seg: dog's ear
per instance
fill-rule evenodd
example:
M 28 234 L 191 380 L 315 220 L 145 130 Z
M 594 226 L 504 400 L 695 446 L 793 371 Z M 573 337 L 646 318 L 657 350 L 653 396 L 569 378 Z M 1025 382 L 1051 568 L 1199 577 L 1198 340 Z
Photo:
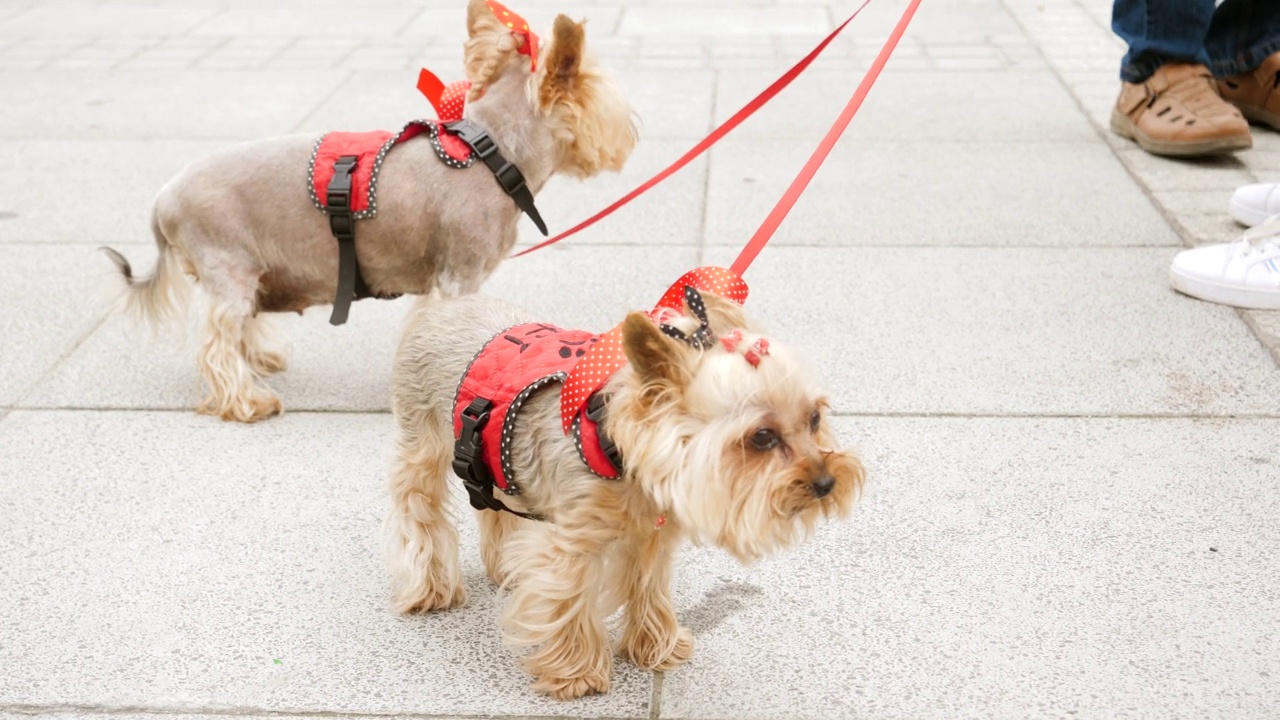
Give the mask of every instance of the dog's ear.
M 539 92 L 543 107 L 548 107 L 557 100 L 574 95 L 585 49 L 585 33 L 583 24 L 576 22 L 562 14 L 557 16 L 554 23 L 552 44 L 545 60 L 546 70 Z
M 640 312 L 632 312 L 625 319 L 622 326 L 623 350 L 635 371 L 645 385 L 670 388 L 677 388 L 683 385 L 686 375 L 684 365 L 686 352 L 679 342 L 664 334 L 647 315 Z
M 734 329 L 752 330 L 752 328 L 741 305 L 725 298 L 708 292 L 702 292 L 701 296 L 706 309 L 710 328 L 716 336 L 720 336 Z

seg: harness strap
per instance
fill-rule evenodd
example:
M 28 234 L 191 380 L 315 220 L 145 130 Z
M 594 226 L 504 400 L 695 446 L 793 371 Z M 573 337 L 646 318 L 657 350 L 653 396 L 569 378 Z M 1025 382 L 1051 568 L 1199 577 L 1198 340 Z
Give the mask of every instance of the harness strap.
M 603 392 L 598 392 L 589 397 L 585 416 L 595 424 L 596 432 L 599 446 L 612 466 L 618 477 L 622 477 L 623 465 L 623 459 L 620 450 L 608 435 L 604 432 L 603 424 L 607 403 L 607 397 Z
M 543 516 L 512 510 L 493 495 L 494 480 L 483 459 L 481 449 L 483 428 L 489 422 L 494 403 L 490 399 L 477 397 L 461 413 L 462 428 L 454 448 L 453 470 L 461 478 L 468 493 L 471 506 L 477 510 L 505 511 L 526 519 L 543 520 Z
M 520 209 L 533 221 L 544 237 L 549 233 L 535 205 L 533 197 L 520 170 L 500 153 L 496 143 L 485 130 L 464 119 L 444 124 L 445 129 L 465 142 L 492 172 L 505 193 L 509 195 Z
M 368 295 L 368 289 L 360 275 L 354 241 L 354 220 L 352 216 L 352 176 L 358 161 L 358 156 L 346 155 L 338 158 L 334 164 L 334 174 L 326 189 L 329 222 L 331 231 L 337 240 L 339 249 L 338 283 L 330 323 L 335 326 L 346 323 L 351 302 L 359 295 Z

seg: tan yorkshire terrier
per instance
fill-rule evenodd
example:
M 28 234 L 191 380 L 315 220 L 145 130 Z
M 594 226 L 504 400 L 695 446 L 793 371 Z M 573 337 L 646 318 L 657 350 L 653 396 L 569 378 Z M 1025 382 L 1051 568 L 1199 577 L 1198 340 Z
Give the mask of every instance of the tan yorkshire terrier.
M 622 168 L 637 140 L 633 111 L 623 95 L 587 52 L 583 25 L 560 14 L 544 47 L 524 21 L 494 0 L 469 0 L 464 60 L 468 83 L 436 87 L 440 121 L 414 121 L 399 131 L 286 136 L 241 144 L 194 163 L 162 189 L 153 205 L 151 225 L 160 256 L 149 277 L 137 278 L 121 253 L 106 249 L 129 286 L 122 303 L 155 326 L 185 317 L 193 277 L 209 301 L 198 365 L 208 393 L 198 410 L 228 420 L 252 422 L 282 411 L 281 400 L 261 379 L 286 367 L 285 355 L 269 342 L 265 316 L 334 303 L 333 324 L 344 322 L 351 299 L 437 292 L 453 295 L 475 292 L 513 248 L 522 211 L 546 232 L 532 198 L 556 173 L 582 178 Z
M 467 596 L 459 570 L 458 537 L 447 506 L 448 488 L 460 474 L 478 518 L 482 561 L 491 580 L 510 590 L 501 623 L 508 644 L 533 648 L 522 660 L 538 691 L 565 700 L 609 691 L 614 651 L 605 620 L 622 607 L 619 654 L 643 669 L 670 670 L 691 658 L 694 637 L 677 620 L 669 589 L 674 553 L 683 540 L 719 546 L 744 563 L 803 540 L 821 517 L 847 517 L 864 480 L 864 469 L 855 454 L 839 449 L 826 420 L 827 402 L 800 361 L 786 347 L 763 338 L 733 301 L 687 287 L 682 301 L 660 314 L 631 313 L 617 330 L 603 336 L 528 321 L 527 315 L 483 296 L 421 300 L 411 315 L 394 364 L 393 410 L 398 429 L 398 457 L 389 481 L 393 507 L 386 526 L 397 611 L 414 614 L 463 605 Z M 610 342 L 620 359 L 609 364 Z

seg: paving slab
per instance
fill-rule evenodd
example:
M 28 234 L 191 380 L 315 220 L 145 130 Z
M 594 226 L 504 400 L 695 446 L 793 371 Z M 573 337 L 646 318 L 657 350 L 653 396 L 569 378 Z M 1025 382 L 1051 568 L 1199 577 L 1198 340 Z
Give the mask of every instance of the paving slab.
M 217 6 L 202 4 L 168 3 L 106 4 L 83 2 L 40 2 L 11 17 L 5 8 L 0 8 L 0 35 L 58 35 L 64 37 L 93 37 L 102 33 L 104 28 L 110 28 L 131 36 L 157 36 L 181 34 L 218 14 Z
M 100 280 L 106 260 L 89 245 L 50 247 L 26 244 L 6 246 L 6 281 L 0 284 L 0 306 L 6 309 L 0 316 L 0 364 L 0 408 L 11 406 L 82 340 L 100 320 L 104 305 L 90 287 Z
M 359 12 L 354 12 L 350 4 L 334 0 L 318 0 L 307 3 L 307 12 L 299 12 L 298 7 L 286 4 L 238 3 L 229 5 L 221 12 L 192 30 L 194 35 L 239 36 L 253 35 L 266 36 L 289 36 L 304 35 L 312 37 L 334 36 L 339 37 L 394 36 L 424 10 L 420 6 L 408 3 L 362 3 Z M 465 3 L 455 3 L 455 7 L 462 8 L 454 27 L 465 28 Z
M 930 140 L 997 142 L 1096 141 L 1098 136 L 1071 96 L 1047 70 L 1022 70 L 990 73 L 948 72 L 885 72 L 869 95 L 840 141 L 846 144 L 869 140 L 917 141 Z M 809 71 L 733 133 L 733 140 L 752 139 L 771 143 L 781 139 L 803 140 L 815 147 L 839 115 L 863 77 L 863 70 L 852 67 L 839 71 Z M 778 75 L 765 71 L 721 72 L 717 86 L 716 123 L 723 122 L 771 83 Z M 1010 106 L 1026 104 L 1021 112 L 1010 112 Z
M 562 704 L 533 694 L 513 652 L 503 647 L 497 625 L 499 602 L 479 560 L 474 519 L 468 515 L 459 523 L 469 604 L 454 612 L 407 618 L 391 613 L 389 580 L 381 558 L 380 526 L 387 508 L 383 485 L 393 442 L 390 415 L 297 414 L 252 427 L 182 413 L 16 412 L 0 428 L 6 462 L 0 467 L 0 509 L 7 521 L 0 535 L 0 666 L 0 706 L 245 712 L 648 717 L 651 676 L 619 662 L 610 695 Z
M 734 36 L 815 35 L 818 39 L 833 29 L 826 7 L 819 5 L 785 7 L 757 7 L 746 13 L 728 12 L 721 8 L 707 7 L 687 3 L 680 7 L 650 6 L 628 6 L 618 26 L 618 34 L 627 36 L 728 35 Z
M 0 84 L 11 98 L 0 118 L 0 139 L 171 139 L 192 140 L 227 139 L 245 140 L 288 132 L 341 83 L 343 76 L 303 72 L 275 72 L 186 70 L 117 72 L 51 71 L 36 73 L 0 72 Z
M 627 206 L 564 242 L 578 244 L 623 244 L 645 246 L 669 245 L 698 246 L 702 240 L 701 230 L 706 193 L 707 158 L 703 155 Z M 537 205 L 551 236 L 569 228 L 608 206 L 664 169 L 690 149 L 690 141 L 650 140 L 640 142 L 621 173 L 605 173 L 586 181 L 557 175 L 538 194 Z M 526 217 L 521 220 L 520 247 L 526 247 L 544 239 L 530 219 Z
M 72 243 L 153 244 L 149 223 L 151 203 L 159 190 L 187 164 L 229 144 L 225 141 L 130 140 L 0 140 L 0 152 L 24 172 L 0 175 L 0 243 Z
M 837 412 L 860 413 L 1043 415 L 1247 414 L 1276 415 L 1280 381 L 1274 362 L 1233 309 L 1187 298 L 1168 288 L 1167 270 L 1173 249 L 933 248 L 776 248 L 768 248 L 745 275 L 752 288 L 750 306 L 777 338 L 808 349 L 814 366 L 829 385 Z M 704 264 L 730 264 L 739 248 L 707 248 Z
M 548 250 L 502 265 L 484 289 L 486 293 L 538 313 L 540 318 L 567 326 L 606 330 L 621 321 L 629 310 L 651 308 L 668 286 L 697 263 L 697 249 L 671 246 L 653 248 L 568 246 Z M 330 327 L 328 306 L 309 309 L 302 317 L 291 315 L 272 318 L 283 345 L 289 348 L 290 369 L 267 381 L 282 397 L 286 410 L 389 411 L 391 371 L 404 315 L 414 300 L 407 297 L 392 301 L 365 301 L 354 304 L 347 325 Z M 202 398 L 195 361 L 199 339 L 196 312 L 184 337 L 161 336 L 151 341 L 125 317 L 111 317 L 70 356 L 47 381 L 24 400 L 27 407 L 193 409 Z M 150 248 L 128 249 L 135 268 L 150 268 L 154 255 Z M 43 301 L 34 296 L 22 306 Z
M 861 245 L 1104 246 L 1175 245 L 1180 243 L 1138 186 L 1107 149 L 1094 142 L 916 142 L 848 140 L 837 145 L 782 225 L 773 243 L 833 246 Z M 710 244 L 744 242 L 762 222 L 816 147 L 816 141 L 780 141 L 765 143 L 728 138 L 713 149 L 708 189 L 706 235 Z
M 673 582 L 675 606 L 698 640 L 690 663 L 665 675 L 661 718 L 921 718 L 996 717 L 1271 718 L 1280 696 L 1280 561 L 1280 524 L 1280 455 L 1273 448 L 1280 421 L 860 418 L 837 421 L 837 432 L 857 440 L 870 470 L 868 490 L 851 522 L 824 527 L 809 545 L 745 569 L 716 549 L 685 552 Z

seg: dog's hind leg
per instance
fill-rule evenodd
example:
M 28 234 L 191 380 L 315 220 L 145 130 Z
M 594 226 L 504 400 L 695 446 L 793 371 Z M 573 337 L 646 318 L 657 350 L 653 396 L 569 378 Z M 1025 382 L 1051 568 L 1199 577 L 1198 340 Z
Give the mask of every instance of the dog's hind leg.
M 223 272 L 203 274 L 202 286 L 208 296 L 209 306 L 206 322 L 206 336 L 198 358 L 201 373 L 209 387 L 209 395 L 198 408 L 199 412 L 241 422 L 253 422 L 283 412 L 280 400 L 273 392 L 261 385 L 244 354 L 245 324 L 253 315 L 255 294 L 260 273 L 248 267 L 228 268 L 224 262 Z
M 482 559 L 488 576 L 495 584 L 502 585 L 505 577 L 501 569 L 503 546 L 509 534 L 522 519 L 515 515 L 505 512 L 497 512 L 490 510 L 476 511 L 480 534 L 480 547 Z
M 284 371 L 287 367 L 287 359 L 284 352 L 271 346 L 273 334 L 269 317 L 261 312 L 247 318 L 244 323 L 241 341 L 241 352 L 253 370 L 262 376 Z
M 424 409 L 414 407 L 406 411 L 396 408 L 400 431 L 397 454 L 390 480 L 392 509 L 387 521 L 388 558 L 396 585 L 394 605 L 398 612 L 415 613 L 456 607 L 467 601 L 458 563 L 458 536 L 449 516 L 447 505 L 453 448 L 452 430 Z

